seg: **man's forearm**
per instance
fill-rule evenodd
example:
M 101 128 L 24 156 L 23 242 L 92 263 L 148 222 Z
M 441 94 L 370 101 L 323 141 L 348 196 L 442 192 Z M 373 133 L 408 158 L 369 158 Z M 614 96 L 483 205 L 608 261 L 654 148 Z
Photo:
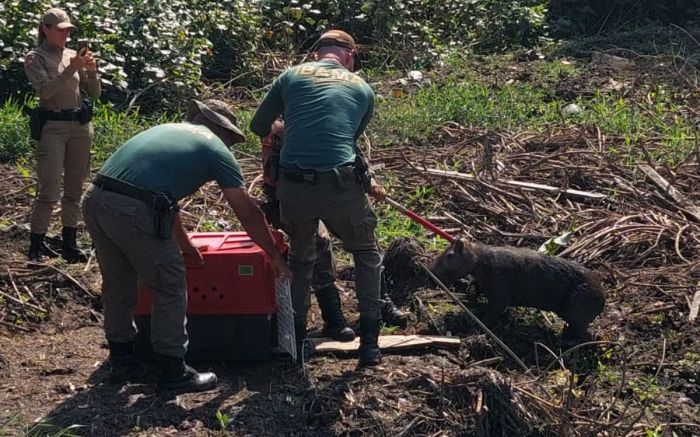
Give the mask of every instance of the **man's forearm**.
M 181 214 L 179 210 L 175 215 L 173 220 L 172 235 L 175 239 L 177 243 L 179 248 L 184 251 L 190 244 L 187 234 L 181 219 Z
M 258 206 L 251 202 L 250 206 L 245 213 L 239 214 L 238 217 L 244 229 L 255 243 L 259 245 L 269 256 L 274 257 L 281 256 L 276 246 L 275 241 L 269 228 L 265 220 L 264 215 Z

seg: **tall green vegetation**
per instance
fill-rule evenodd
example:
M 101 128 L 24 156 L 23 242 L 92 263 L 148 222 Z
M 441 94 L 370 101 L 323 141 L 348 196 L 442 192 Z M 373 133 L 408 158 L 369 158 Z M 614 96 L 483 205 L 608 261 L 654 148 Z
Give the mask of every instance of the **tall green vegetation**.
M 183 101 L 213 81 L 228 82 L 248 87 L 263 87 L 278 70 L 270 69 L 278 55 L 291 56 L 308 50 L 323 30 L 334 26 L 352 32 L 363 45 L 363 59 L 370 67 L 430 68 L 439 61 L 441 55 L 456 48 L 485 53 L 499 52 L 517 47 L 527 47 L 546 41 L 549 35 L 595 34 L 605 30 L 642 24 L 654 18 L 688 25 L 700 22 L 700 7 L 692 0 L 657 1 L 649 0 L 261 0 L 172 0 L 168 1 L 124 0 L 75 0 L 62 5 L 80 28 L 75 36 L 90 39 L 100 58 L 105 90 L 103 98 L 124 107 L 135 104 L 146 110 L 164 107 L 178 109 Z M 56 4 L 53 0 L 6 0 L 0 3 L 0 101 L 11 96 L 22 98 L 29 88 L 22 70 L 23 55 L 35 44 L 37 22 L 44 10 Z
M 370 63 L 396 64 L 427 68 L 437 60 L 438 54 L 454 46 L 472 45 L 483 50 L 498 50 L 534 43 L 543 31 L 544 1 L 494 0 L 393 0 L 385 1 L 363 0 L 225 0 L 214 2 L 201 0 L 142 1 L 120 0 L 91 1 L 78 0 L 63 5 L 80 28 L 75 36 L 90 39 L 100 58 L 105 88 L 104 99 L 126 106 L 133 102 L 143 107 L 177 107 L 184 99 L 201 90 L 207 81 L 227 81 L 235 77 L 237 84 L 259 86 L 266 84 L 270 78 L 266 71 L 266 53 L 278 52 L 289 55 L 309 49 L 322 31 L 331 27 L 340 27 L 353 33 L 359 41 L 374 48 L 363 55 Z M 22 68 L 23 56 L 35 43 L 37 23 L 43 11 L 56 3 L 50 0 L 9 0 L 0 4 L 0 99 L 12 96 L 21 96 L 29 90 Z

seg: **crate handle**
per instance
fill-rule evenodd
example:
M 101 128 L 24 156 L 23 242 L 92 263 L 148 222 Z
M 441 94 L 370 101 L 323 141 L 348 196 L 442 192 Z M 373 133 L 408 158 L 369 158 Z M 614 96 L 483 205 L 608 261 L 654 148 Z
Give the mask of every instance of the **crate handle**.
M 220 250 L 221 248 L 226 242 L 230 234 L 224 234 L 224 235 L 220 242 L 216 247 L 214 250 L 215 252 Z
M 214 251 L 219 251 L 223 246 L 229 239 L 230 238 L 236 238 L 237 236 L 233 234 L 229 233 L 230 234 L 225 234 L 219 243 L 213 250 Z M 250 246 L 254 246 L 255 244 L 250 238 L 249 236 L 247 241 L 250 241 Z M 242 237 L 237 237 L 240 238 Z

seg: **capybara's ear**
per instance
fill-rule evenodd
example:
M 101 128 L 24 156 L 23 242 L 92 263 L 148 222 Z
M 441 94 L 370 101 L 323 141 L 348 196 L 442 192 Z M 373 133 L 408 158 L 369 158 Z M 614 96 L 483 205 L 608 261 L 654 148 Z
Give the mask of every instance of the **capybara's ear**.
M 461 238 L 457 238 L 456 240 L 455 238 L 453 245 L 455 253 L 456 252 L 462 252 L 464 248 L 464 242 Z

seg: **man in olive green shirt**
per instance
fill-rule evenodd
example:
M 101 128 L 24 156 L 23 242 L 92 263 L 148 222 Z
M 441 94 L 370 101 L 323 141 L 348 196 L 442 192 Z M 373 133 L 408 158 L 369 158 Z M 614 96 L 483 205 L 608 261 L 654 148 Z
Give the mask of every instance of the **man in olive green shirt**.
M 118 383 L 132 376 L 138 367 L 134 360 L 134 340 L 137 332 L 133 321 L 133 311 L 138 295 L 137 280 L 142 279 L 153 293 L 153 304 L 151 314 L 151 339 L 159 374 L 158 384 L 160 388 L 187 391 L 207 390 L 217 384 L 214 373 L 199 373 L 185 364 L 184 359 L 188 342 L 185 313 L 187 303 L 185 267 L 181 252 L 200 264 L 204 261 L 198 249 L 192 245 L 181 222 L 177 201 L 193 193 L 205 182 L 215 180 L 249 236 L 270 256 L 271 264 L 282 278 L 289 278 L 291 274 L 282 255 L 278 250 L 261 211 L 247 193 L 239 165 L 228 148 L 231 144 L 245 140 L 233 113 L 223 102 L 211 100 L 205 103 L 194 101 L 187 116 L 190 123 L 174 123 L 157 126 L 140 133 L 121 146 L 105 163 L 83 201 L 85 221 L 93 239 L 103 280 L 104 324 L 112 365 L 111 379 Z
M 357 180 L 354 167 L 356 142 L 371 118 L 374 105 L 374 94 L 365 81 L 352 72 L 356 54 L 355 42 L 346 32 L 334 30 L 325 33 L 319 40 L 318 61 L 305 63 L 287 70 L 276 79 L 251 121 L 251 130 L 262 138 L 269 134 L 274 120 L 282 113 L 284 120 L 285 143 L 280 155 L 280 176 L 277 189 L 282 223 L 290 238 L 290 264 L 293 274 L 291 287 L 295 318 L 295 330 L 299 347 L 305 337 L 310 285 L 316 256 L 315 237 L 320 219 L 330 232 L 340 238 L 346 250 L 353 255 L 355 267 L 355 282 L 360 314 L 360 366 L 380 364 L 381 360 L 378 339 L 381 320 L 380 277 L 381 258 L 375 236 L 376 218 L 362 186 Z M 370 195 L 382 200 L 386 195 L 381 187 L 373 183 Z

